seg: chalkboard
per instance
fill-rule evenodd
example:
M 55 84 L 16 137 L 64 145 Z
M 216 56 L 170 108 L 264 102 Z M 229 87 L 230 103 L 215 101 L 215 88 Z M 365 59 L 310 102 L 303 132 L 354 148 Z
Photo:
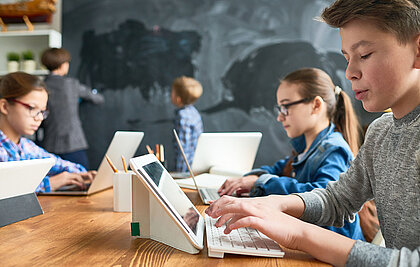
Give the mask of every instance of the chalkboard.
M 80 115 L 90 147 L 88 153 L 92 166 L 97 166 L 115 130 L 138 130 L 146 132 L 138 154 L 146 153 L 145 145 L 165 144 L 169 170 L 173 168 L 173 138 L 170 131 L 173 127 L 174 108 L 170 101 L 170 84 L 173 79 L 181 75 L 193 76 L 203 84 L 204 93 L 195 105 L 202 115 L 205 132 L 226 131 L 263 131 L 263 137 L 255 165 L 270 164 L 279 159 L 290 154 L 290 148 L 286 134 L 274 116 L 275 92 L 279 79 L 289 72 L 302 67 L 318 67 L 326 71 L 333 79 L 334 83 L 342 87 L 349 95 L 353 95 L 350 84 L 344 77 L 346 63 L 341 53 L 341 44 L 338 30 L 313 19 L 332 1 L 294 0 L 225 0 L 215 1 L 181 0 L 177 1 L 161 0 L 90 0 L 72 0 L 63 2 L 63 45 L 72 55 L 70 75 L 95 88 L 105 95 L 106 103 L 98 107 L 88 103 L 81 103 Z M 369 114 L 363 110 L 360 104 L 355 102 L 355 106 L 362 123 L 367 124 L 379 115 Z

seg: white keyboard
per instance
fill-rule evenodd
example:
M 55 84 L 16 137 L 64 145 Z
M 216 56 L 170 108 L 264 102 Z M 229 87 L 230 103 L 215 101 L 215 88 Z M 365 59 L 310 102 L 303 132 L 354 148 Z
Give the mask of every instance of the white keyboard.
M 204 200 L 207 204 L 208 202 L 209 201 L 214 201 L 220 198 L 220 196 L 217 191 L 217 189 L 211 188 L 199 188 L 200 192 L 204 198 Z
M 284 253 L 277 243 L 255 229 L 249 228 L 242 228 L 234 230 L 228 235 L 223 233 L 225 227 L 224 225 L 218 228 L 214 225 L 217 220 L 205 215 L 206 229 L 207 238 L 208 256 L 211 257 L 223 258 L 225 253 L 240 254 L 256 256 L 273 257 L 283 257 Z

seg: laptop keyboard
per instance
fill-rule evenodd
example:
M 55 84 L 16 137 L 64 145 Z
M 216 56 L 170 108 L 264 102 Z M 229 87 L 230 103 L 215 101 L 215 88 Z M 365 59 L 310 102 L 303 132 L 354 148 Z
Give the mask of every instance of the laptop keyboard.
M 205 215 L 207 242 L 209 250 L 209 256 L 219 257 L 221 251 L 228 253 L 233 253 L 259 256 L 282 257 L 284 253 L 278 244 L 257 230 L 248 227 L 246 228 L 241 228 L 234 230 L 228 235 L 223 233 L 226 227 L 224 225 L 218 228 L 215 225 L 217 220 Z M 217 248 L 217 253 L 211 252 L 212 248 Z M 220 256 L 223 257 L 223 252 Z
M 91 183 L 87 184 L 85 184 L 85 188 L 82 190 L 79 186 L 75 185 L 66 185 L 61 187 L 56 190 L 57 191 L 64 191 L 62 192 L 69 191 L 88 191 L 88 190 L 90 187 Z
M 217 189 L 209 188 L 199 188 L 200 192 L 205 198 L 205 200 L 209 201 L 213 201 L 219 199 L 220 197 L 220 196 L 217 191 Z

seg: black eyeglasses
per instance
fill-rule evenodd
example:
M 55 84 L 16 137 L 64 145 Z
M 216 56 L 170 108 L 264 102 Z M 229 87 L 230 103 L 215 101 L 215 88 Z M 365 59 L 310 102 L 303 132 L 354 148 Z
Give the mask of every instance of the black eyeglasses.
M 298 104 L 308 102 L 312 100 L 312 98 L 306 98 L 296 101 L 285 104 L 277 105 L 275 106 L 275 110 L 277 113 L 278 114 L 282 114 L 283 116 L 287 116 L 289 115 L 288 110 L 289 107 Z
M 14 99 L 9 99 L 9 101 L 20 104 L 24 106 L 28 109 L 29 113 L 29 114 L 32 118 L 36 118 L 41 114 L 43 118 L 44 119 L 46 119 L 48 117 L 49 111 L 47 110 L 41 110 L 31 106 L 31 105 L 28 104 L 18 100 Z

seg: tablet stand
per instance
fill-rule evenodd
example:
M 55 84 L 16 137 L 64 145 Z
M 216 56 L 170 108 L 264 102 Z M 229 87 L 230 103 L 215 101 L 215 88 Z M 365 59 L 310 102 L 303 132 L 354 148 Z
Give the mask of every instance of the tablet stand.
M 0 227 L 16 222 L 35 216 L 39 215 L 43 213 L 42 209 L 38 201 L 37 197 L 35 193 L 28 193 L 30 194 L 21 195 L 0 200 Z
M 143 183 L 136 175 L 132 175 L 132 212 L 131 235 L 143 238 L 149 238 L 188 253 L 193 254 L 199 253 L 199 250 L 193 246 L 183 232 L 173 220 L 167 212 L 158 201 L 152 193 L 150 193 Z

